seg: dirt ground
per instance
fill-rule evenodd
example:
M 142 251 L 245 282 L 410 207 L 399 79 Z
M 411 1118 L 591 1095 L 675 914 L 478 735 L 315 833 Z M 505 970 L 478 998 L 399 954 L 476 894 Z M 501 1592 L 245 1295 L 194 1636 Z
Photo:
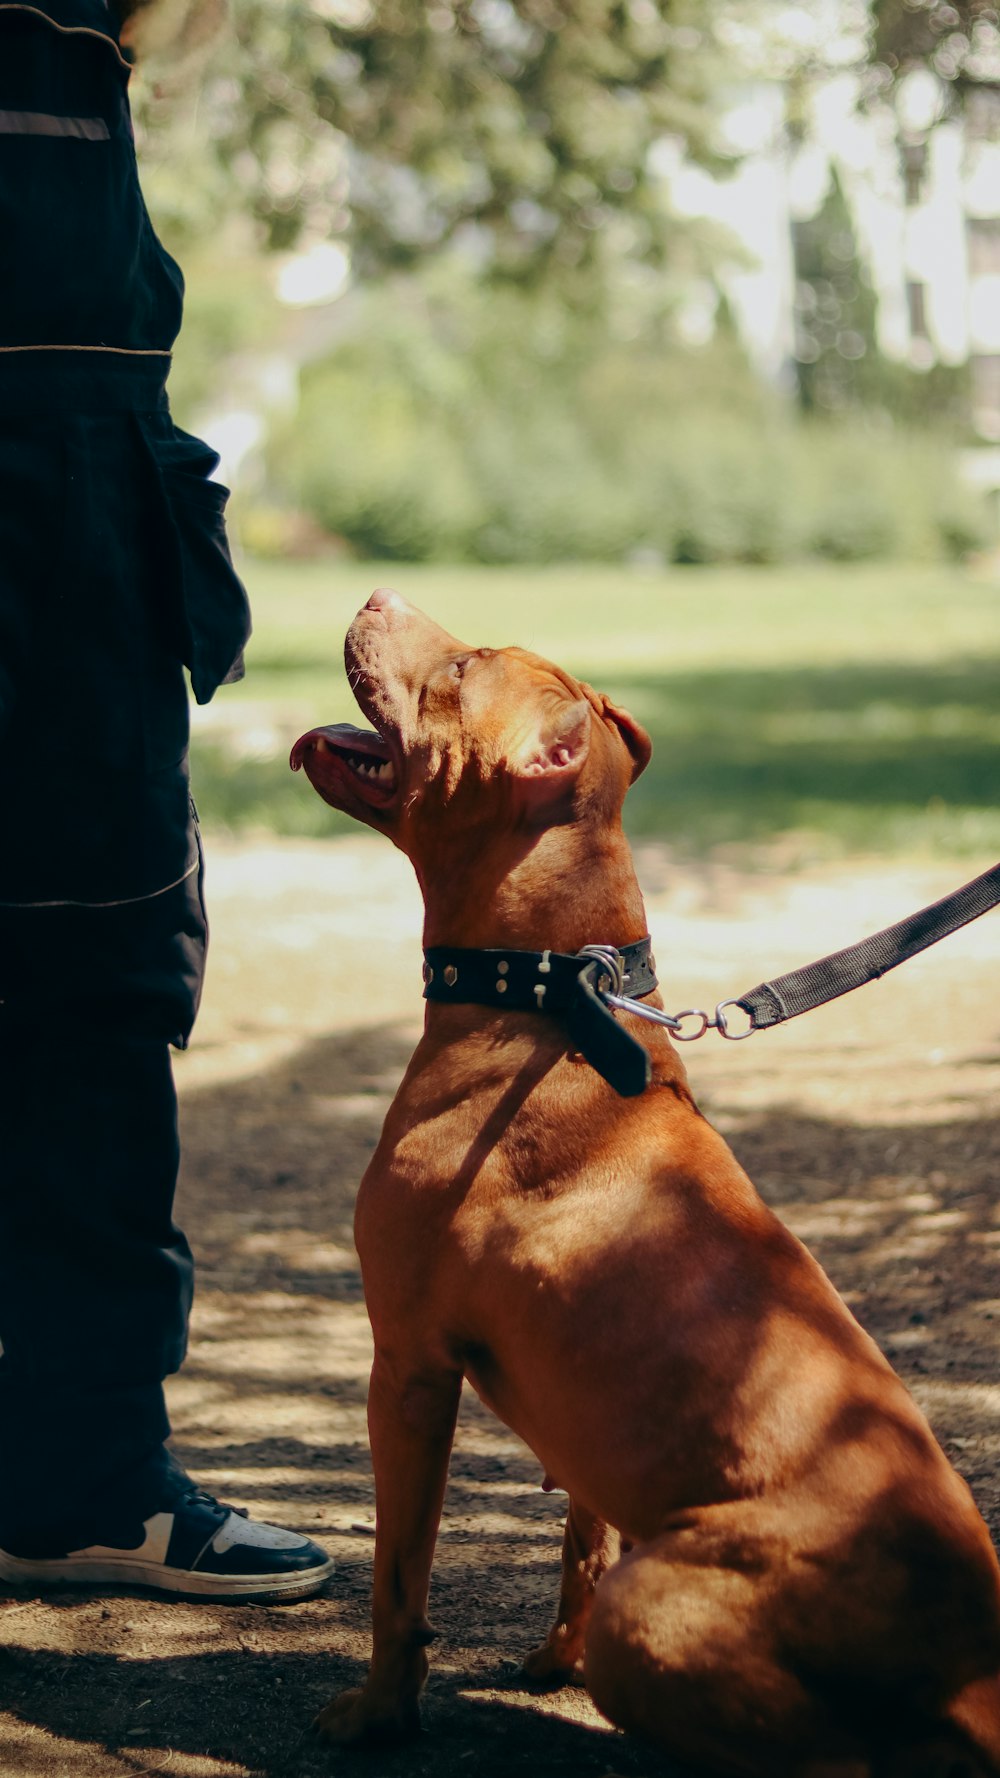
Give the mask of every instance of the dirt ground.
M 327 1757 L 300 1738 L 317 1707 L 363 1672 L 373 1540 L 373 1496 L 364 1419 L 369 1336 L 351 1238 L 353 1193 L 420 1025 L 419 908 L 408 865 L 386 845 L 365 836 L 334 843 L 216 846 L 211 851 L 212 963 L 196 1044 L 178 1060 L 186 1155 L 180 1214 L 200 1262 L 190 1360 L 169 1388 L 178 1451 L 193 1473 L 225 1498 L 310 1532 L 334 1552 L 339 1570 L 325 1597 L 285 1609 L 161 1603 L 138 1595 L 0 1595 L 0 1778 L 266 1778 L 422 1774 L 451 1778 L 547 1773 L 576 1778 L 651 1778 L 665 1766 L 603 1723 L 579 1689 L 535 1697 L 519 1678 L 519 1658 L 545 1634 L 555 1602 L 563 1499 L 541 1493 L 535 1459 L 473 1400 L 464 1402 L 434 1577 L 431 1614 L 438 1630 L 422 1740 L 401 1753 Z M 1000 1533 L 1000 1218 L 995 1191 L 1000 1157 L 1000 915 L 993 914 L 876 986 L 742 1046 L 710 1037 L 687 1052 L 694 1089 L 769 1201 L 809 1245 L 914 1390 L 996 1534 Z M 795 876 L 680 867 L 652 848 L 639 856 L 661 976 L 672 1009 L 713 1003 L 912 911 L 962 880 L 957 870 L 844 864 Z

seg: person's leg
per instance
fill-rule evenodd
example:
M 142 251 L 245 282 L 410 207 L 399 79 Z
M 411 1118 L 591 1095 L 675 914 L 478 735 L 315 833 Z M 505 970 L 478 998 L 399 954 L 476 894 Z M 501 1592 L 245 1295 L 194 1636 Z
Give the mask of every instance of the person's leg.
M 183 1359 L 191 1291 L 190 1250 L 170 1219 L 179 1156 L 169 1043 L 186 1041 L 197 1009 L 207 935 L 200 890 L 199 855 L 187 781 L 187 696 L 152 567 L 156 546 L 148 492 L 136 469 L 136 436 L 131 418 L 8 414 L 0 419 L 0 796 L 6 830 L 0 860 L 0 1531 L 16 1538 L 78 1511 L 86 1520 L 115 1477 L 141 1503 L 165 1465 L 162 1381 Z
M 198 1490 L 165 1448 L 169 1430 L 161 1381 L 183 1362 L 192 1285 L 190 1249 L 171 1219 L 178 1160 L 177 1120 L 168 1041 L 185 1042 L 197 1007 L 206 934 L 197 870 L 166 894 L 120 909 L 0 910 L 3 991 L 0 1012 L 0 1342 L 0 1578 L 32 1584 L 131 1580 L 164 1591 L 218 1598 L 298 1598 L 316 1591 L 333 1569 L 323 1550 L 297 1533 L 247 1520 Z
M 4 1159 L 0 1189 L 0 1444 L 0 1546 L 40 1554 L 39 1536 L 62 1540 L 71 1530 L 90 1543 L 120 1508 L 145 1515 L 160 1503 L 168 1428 L 161 1381 L 183 1361 L 192 1288 L 191 1252 L 171 1217 L 178 1162 L 177 1116 L 169 1053 L 169 1038 L 185 1038 L 194 1019 L 205 937 L 196 873 L 168 894 L 122 909 L 0 910 L 0 952 L 4 957 L 4 1004 L 0 1009 L 0 1126 Z
M 197 834 L 186 781 L 187 699 L 161 576 L 154 572 L 158 534 L 131 422 L 113 417 L 42 428 L 35 459 L 0 427 L 0 463 L 31 463 L 18 500 L 0 502 L 0 640 L 12 640 L 0 678 L 0 799 L 7 841 L 0 855 L 0 1579 L 26 1582 L 132 1580 L 164 1590 L 218 1597 L 298 1597 L 316 1590 L 333 1567 L 321 1549 L 297 1534 L 247 1521 L 202 1493 L 169 1455 L 162 1381 L 183 1361 L 192 1284 L 188 1245 L 171 1220 L 179 1149 L 169 1044 L 186 1042 L 198 1006 L 206 938 Z

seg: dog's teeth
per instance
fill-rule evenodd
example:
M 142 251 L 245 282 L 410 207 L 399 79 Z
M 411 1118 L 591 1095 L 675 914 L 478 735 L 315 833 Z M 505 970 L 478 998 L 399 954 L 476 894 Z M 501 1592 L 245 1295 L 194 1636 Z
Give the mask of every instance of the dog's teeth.
M 316 751 L 331 752 L 328 741 L 322 736 L 318 736 L 315 742 L 315 747 Z
M 350 767 L 357 775 L 378 782 L 394 779 L 394 771 L 390 761 L 378 761 L 367 756 L 357 755 L 348 755 L 347 759 Z

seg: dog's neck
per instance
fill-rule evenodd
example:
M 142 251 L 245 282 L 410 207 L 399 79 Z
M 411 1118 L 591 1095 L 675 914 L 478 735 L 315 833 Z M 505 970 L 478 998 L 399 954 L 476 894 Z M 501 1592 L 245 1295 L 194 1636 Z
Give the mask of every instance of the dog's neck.
M 414 861 L 425 899 L 424 946 L 472 947 L 575 952 L 590 943 L 628 944 L 646 935 L 645 912 L 629 848 L 619 824 L 598 834 L 583 826 L 554 827 L 529 843 L 511 844 L 510 839 L 482 847 L 468 846 L 453 858 L 437 853 L 430 871 Z

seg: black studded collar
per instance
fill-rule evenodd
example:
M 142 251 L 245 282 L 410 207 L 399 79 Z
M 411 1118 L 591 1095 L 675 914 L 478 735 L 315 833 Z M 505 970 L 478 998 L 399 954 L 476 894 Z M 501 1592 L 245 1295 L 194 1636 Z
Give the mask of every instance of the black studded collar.
M 573 1044 L 621 1096 L 635 1096 L 647 1087 L 651 1074 L 650 1053 L 615 1021 L 613 1007 L 649 994 L 658 986 L 649 936 L 619 948 L 601 945 L 587 946 L 578 954 L 498 948 L 478 949 L 438 946 L 424 951 L 424 998 L 436 1002 L 487 1005 L 499 1010 L 537 1012 L 565 1020 Z

